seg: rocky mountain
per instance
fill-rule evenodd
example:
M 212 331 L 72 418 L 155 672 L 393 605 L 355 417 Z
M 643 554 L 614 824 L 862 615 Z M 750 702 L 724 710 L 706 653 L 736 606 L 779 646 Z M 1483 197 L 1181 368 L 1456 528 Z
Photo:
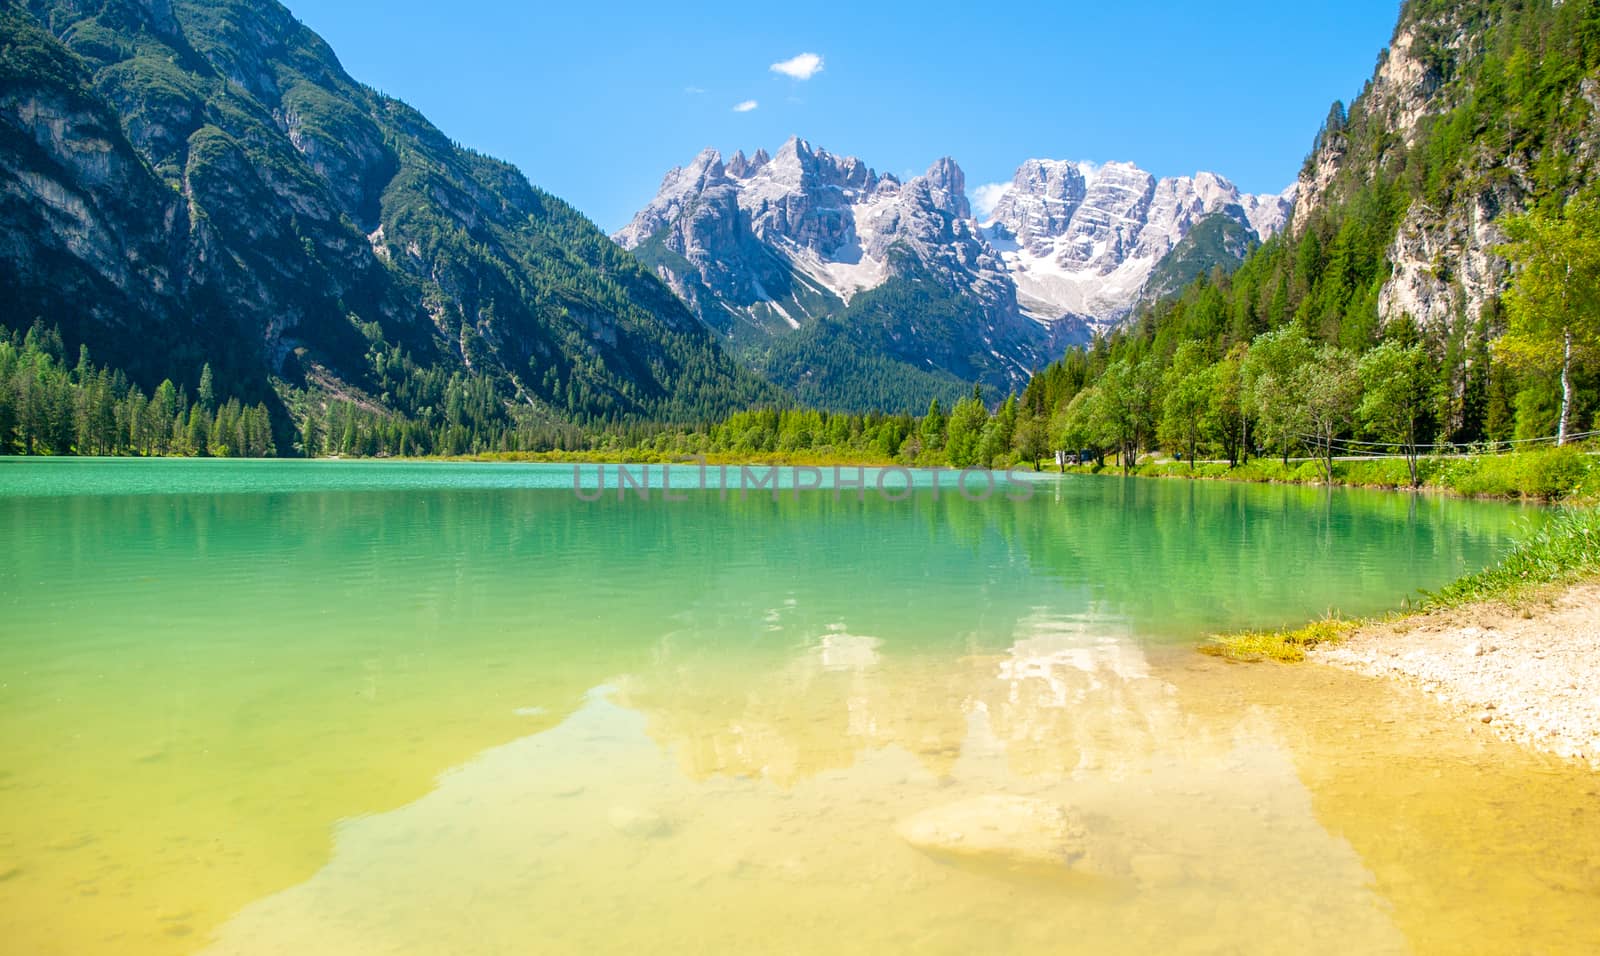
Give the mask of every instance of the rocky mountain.
M 951 159 L 940 159 L 925 174 L 906 181 L 876 172 L 858 159 L 838 156 L 794 137 L 773 154 L 740 152 L 725 161 L 716 150 L 705 150 L 688 165 L 668 173 L 657 196 L 614 238 L 655 270 L 737 353 L 771 373 L 774 368 L 764 360 L 773 342 L 816 321 L 844 319 L 868 291 L 927 280 L 955 293 L 959 315 L 922 316 L 922 327 L 912 333 L 912 316 L 894 334 L 898 356 L 916 369 L 956 375 L 960 382 L 980 381 L 1008 391 L 1048 358 L 1056 331 L 1023 316 L 1004 265 L 972 216 L 963 173 Z M 805 359 L 788 345 L 786 367 L 804 371 Z M 797 384 L 792 376 L 778 372 L 781 384 Z M 847 395 L 830 396 L 849 405 Z
M 1385 202 L 1385 271 L 1375 305 L 1381 325 L 1405 316 L 1442 339 L 1458 342 L 1495 334 L 1494 305 L 1508 278 L 1505 261 L 1494 250 L 1507 240 L 1497 222 L 1552 194 L 1564 195 L 1584 183 L 1600 158 L 1600 79 L 1592 69 L 1593 47 L 1600 34 L 1600 8 L 1591 0 L 1542 5 L 1490 0 L 1410 0 L 1404 7 L 1391 42 L 1359 97 L 1347 107 L 1335 103 L 1302 170 L 1292 230 L 1298 236 L 1328 232 L 1356 209 Z
M 1112 325 L 1127 315 L 1142 295 L 1153 273 L 1198 224 L 1214 216 L 1231 221 L 1257 242 L 1271 237 L 1286 224 L 1293 206 L 1294 186 L 1280 195 L 1250 196 L 1219 175 L 1203 172 L 1193 177 L 1157 178 L 1129 163 L 1114 162 L 1102 165 L 1037 159 L 1024 162 L 994 209 L 985 235 L 1002 254 L 1026 312 L 1045 321 L 1074 316 L 1100 328 Z
M 809 366 L 837 365 L 818 352 L 822 341 L 836 361 L 864 323 L 875 331 L 856 347 L 874 370 L 885 351 L 917 375 L 931 374 L 952 389 L 974 381 L 1007 391 L 1069 344 L 1085 342 L 1093 329 L 1110 327 L 1129 313 L 1157 269 L 1197 226 L 1213 217 L 1230 225 L 1230 236 L 1194 249 L 1162 279 L 1176 287 L 1216 265 L 1236 264 L 1252 244 L 1279 231 L 1292 209 L 1292 190 L 1281 196 L 1251 196 L 1214 174 L 1158 180 L 1128 163 L 1099 166 L 1040 160 L 1024 163 L 986 226 L 974 219 L 961 169 L 948 157 L 906 182 L 795 138 L 770 156 L 764 151 L 727 158 L 708 148 L 689 164 L 668 173 L 657 196 L 613 237 L 649 265 L 746 360 L 787 386 L 806 392 L 818 376 L 805 374 Z M 913 281 L 940 285 L 938 309 L 900 288 Z M 819 400 L 848 405 L 852 390 L 819 392 Z M 889 302 L 919 300 L 918 311 L 894 317 Z
M 7 0 L 0 4 L 0 255 L 0 323 L 23 328 L 38 318 L 60 326 L 71 352 L 81 343 L 149 388 L 164 376 L 194 386 L 201 363 L 211 363 L 223 392 L 271 402 L 280 430 L 331 400 L 471 435 L 498 421 L 702 417 L 776 394 L 736 364 L 670 290 L 569 206 L 531 185 L 512 167 L 458 146 L 414 110 L 353 81 L 324 42 L 272 0 Z

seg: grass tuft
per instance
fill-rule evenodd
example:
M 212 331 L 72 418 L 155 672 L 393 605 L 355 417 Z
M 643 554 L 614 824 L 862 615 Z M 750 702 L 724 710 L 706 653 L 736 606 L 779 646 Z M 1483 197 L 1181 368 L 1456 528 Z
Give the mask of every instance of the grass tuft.
M 1307 650 L 1320 645 L 1337 643 L 1358 627 L 1361 622 L 1331 616 L 1297 629 L 1268 631 L 1250 631 L 1213 637 L 1211 643 L 1201 646 L 1200 651 L 1205 654 L 1239 662 L 1255 662 L 1270 660 L 1286 663 L 1296 663 L 1304 660 Z

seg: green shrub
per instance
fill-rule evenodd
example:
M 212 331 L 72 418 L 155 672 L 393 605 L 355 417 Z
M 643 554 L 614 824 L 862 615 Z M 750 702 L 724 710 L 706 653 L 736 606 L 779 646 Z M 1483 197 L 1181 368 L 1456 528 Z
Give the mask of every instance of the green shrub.
M 1579 486 L 1591 468 L 1592 459 L 1576 448 L 1568 446 L 1553 449 L 1530 456 L 1528 480 L 1524 494 L 1548 498 L 1564 497 Z
M 1437 483 L 1450 490 L 1469 497 L 1506 497 L 1556 499 L 1569 497 L 1585 486 L 1590 472 L 1595 470 L 1594 459 L 1577 448 L 1569 446 L 1532 451 L 1450 460 L 1439 472 Z
M 1274 459 L 1254 459 L 1242 464 L 1231 472 L 1229 477 L 1239 481 L 1258 482 L 1279 481 L 1286 480 L 1286 474 L 1280 462 Z
M 1421 485 L 1465 496 L 1580 501 L 1600 501 L 1600 459 L 1572 446 L 1460 458 L 1423 458 L 1417 463 Z M 1323 484 L 1322 466 L 1314 461 L 1290 462 L 1287 468 L 1279 458 L 1256 458 L 1232 468 L 1218 461 L 1191 466 L 1186 461 L 1143 462 L 1130 473 L 1140 477 L 1165 478 L 1194 478 L 1259 483 Z M 1335 462 L 1334 473 L 1336 484 L 1385 489 L 1406 489 L 1412 485 L 1409 471 L 1403 458 Z M 1121 474 L 1118 466 L 1110 465 L 1100 470 L 1091 466 L 1074 466 L 1067 470 L 1079 473 Z
M 1590 458 L 1590 466 L 1585 476 L 1575 487 L 1569 496 L 1569 500 L 1591 504 L 1600 503 L 1600 461 Z

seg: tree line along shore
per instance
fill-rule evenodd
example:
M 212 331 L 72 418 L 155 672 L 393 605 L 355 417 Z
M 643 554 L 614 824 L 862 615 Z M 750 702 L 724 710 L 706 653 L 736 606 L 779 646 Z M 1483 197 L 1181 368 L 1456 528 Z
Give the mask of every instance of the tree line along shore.
M 991 409 L 978 389 L 946 411 L 937 400 L 921 416 L 768 408 L 735 413 L 718 422 L 694 427 L 632 424 L 568 436 L 557 448 L 530 441 L 531 447 L 477 448 L 470 442 L 434 454 L 426 442 L 408 445 L 404 426 L 382 438 L 331 404 L 325 421 L 311 427 L 311 440 L 294 445 L 288 454 L 348 457 L 454 457 L 485 461 L 667 463 L 702 457 L 715 464 L 888 466 L 1057 470 L 1078 473 L 1112 472 L 1142 476 L 1393 488 L 1420 487 L 1463 496 L 1582 502 L 1600 501 L 1600 442 L 1592 435 L 1576 434 L 1572 443 L 1558 447 L 1484 441 L 1468 447 L 1407 447 L 1411 454 L 1361 460 L 1248 457 L 1236 451 L 1234 460 L 1195 460 L 1216 447 L 1191 442 L 1185 400 L 1167 401 L 1154 433 L 1181 439 L 1177 459 L 1131 448 L 1122 453 L 1094 444 L 1085 449 L 1078 419 L 1086 404 L 1077 397 L 1049 416 L 1043 378 Z M 25 334 L 0 334 L 0 453 L 24 455 L 275 457 L 281 453 L 266 405 L 219 399 L 208 368 L 193 392 L 167 380 L 147 395 L 117 370 L 96 365 L 85 347 L 69 365 L 58 333 L 38 323 Z M 1056 451 L 1072 447 L 1059 466 Z M 1205 412 L 1201 424 L 1220 420 Z

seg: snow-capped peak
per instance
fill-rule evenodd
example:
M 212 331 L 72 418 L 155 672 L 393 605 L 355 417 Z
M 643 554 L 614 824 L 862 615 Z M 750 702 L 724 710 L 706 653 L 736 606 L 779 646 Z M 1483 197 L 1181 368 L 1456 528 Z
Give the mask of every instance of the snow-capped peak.
M 1042 319 L 1072 314 L 1105 324 L 1117 320 L 1133 306 L 1153 270 L 1201 219 L 1219 213 L 1233 217 L 1263 240 L 1282 228 L 1292 207 L 1292 193 L 1265 197 L 1244 194 L 1228 179 L 1212 172 L 1158 179 L 1130 162 L 1087 163 L 1033 158 L 1021 164 L 986 225 L 986 237 L 1002 253 L 1024 307 Z
M 970 219 L 963 172 L 947 157 L 934 162 L 926 174 L 905 185 L 891 175 L 881 175 L 857 158 L 835 155 L 794 136 L 769 157 L 760 149 L 750 159 L 740 150 L 725 165 L 718 151 L 709 149 L 667 175 L 657 196 L 614 239 L 633 250 L 657 235 L 666 235 L 667 246 L 691 263 L 704 266 L 702 279 L 715 288 L 716 274 L 741 233 L 779 253 L 818 285 L 844 300 L 882 283 L 888 276 L 887 247 L 918 232 L 918 224 L 935 212 L 961 220 Z

